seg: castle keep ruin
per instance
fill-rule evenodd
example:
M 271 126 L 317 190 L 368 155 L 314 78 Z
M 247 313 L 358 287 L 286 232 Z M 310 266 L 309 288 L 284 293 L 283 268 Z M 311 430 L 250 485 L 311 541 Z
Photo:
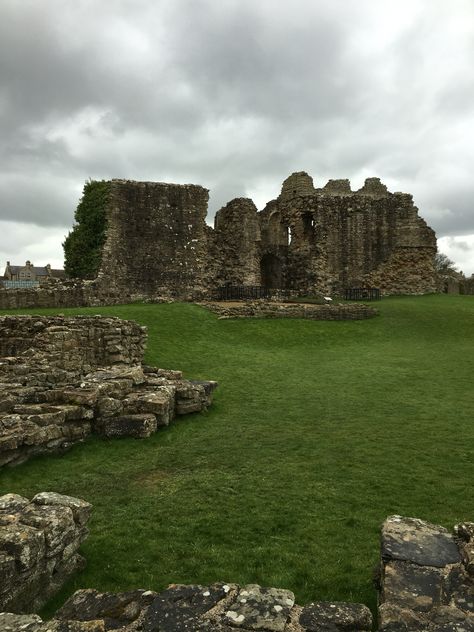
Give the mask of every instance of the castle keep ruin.
M 291 175 L 284 181 L 280 195 L 259 212 L 251 199 L 236 198 L 216 213 L 214 230 L 206 224 L 208 191 L 201 186 L 119 180 L 112 180 L 106 208 L 106 236 L 98 277 L 98 284 L 114 291 L 148 295 L 164 294 L 189 299 L 205 297 L 222 284 L 257 285 L 275 289 L 293 290 L 301 294 L 342 292 L 345 288 L 367 286 L 379 287 L 385 294 L 422 294 L 436 291 L 434 260 L 436 249 L 435 233 L 418 214 L 410 194 L 389 192 L 378 178 L 368 178 L 361 190 L 351 191 L 349 180 L 330 180 L 323 188 L 315 188 L 311 177 L 303 171 Z

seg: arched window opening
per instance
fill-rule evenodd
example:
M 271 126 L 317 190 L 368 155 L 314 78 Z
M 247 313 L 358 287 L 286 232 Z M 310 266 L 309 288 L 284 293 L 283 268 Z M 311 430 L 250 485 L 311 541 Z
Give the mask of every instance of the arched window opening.
M 290 236 L 288 226 L 282 220 L 281 216 L 279 212 L 275 212 L 270 216 L 268 224 L 268 240 L 271 245 L 276 246 L 288 246 L 290 242 Z

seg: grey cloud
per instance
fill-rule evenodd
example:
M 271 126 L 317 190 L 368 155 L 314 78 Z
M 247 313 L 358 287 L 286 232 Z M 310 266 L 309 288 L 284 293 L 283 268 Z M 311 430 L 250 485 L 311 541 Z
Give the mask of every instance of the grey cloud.
M 211 189 L 210 216 L 233 196 L 273 197 L 289 172 L 306 169 L 320 186 L 329 178 L 349 177 L 356 188 L 367 175 L 380 176 L 392 189 L 412 192 L 423 216 L 443 235 L 474 234 L 474 214 L 469 207 L 473 194 L 469 168 L 452 182 L 446 173 L 454 162 L 472 163 L 469 120 L 472 115 L 468 102 L 474 90 L 470 72 L 474 44 L 443 29 L 450 19 L 470 19 L 469 4 L 461 1 L 447 13 L 444 3 L 434 0 L 428 7 L 421 2 L 398 0 L 396 17 L 414 14 L 384 39 L 383 32 L 391 27 L 371 0 L 349 3 L 345 0 L 296 0 L 291 6 L 269 0 L 226 0 L 220 3 L 209 0 L 117 0 L 113 4 L 82 0 L 71 3 L 4 0 L 0 9 L 0 207 L 3 216 L 15 215 L 16 220 L 52 226 L 69 225 L 85 179 L 118 177 L 200 183 Z M 441 44 L 456 53 L 456 66 L 443 65 L 438 74 Z
M 17 175 L 0 178 L 1 219 L 44 226 L 57 227 L 73 223 L 74 205 L 71 209 L 71 201 L 78 198 L 78 191 L 76 185 L 68 181 L 57 181 L 40 178 L 34 179 L 30 174 L 24 175 Z

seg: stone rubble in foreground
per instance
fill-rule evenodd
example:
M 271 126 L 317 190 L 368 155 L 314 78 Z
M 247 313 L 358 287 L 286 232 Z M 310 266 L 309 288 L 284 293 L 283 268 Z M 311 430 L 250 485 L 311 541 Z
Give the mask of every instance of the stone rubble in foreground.
M 104 632 L 111 630 L 122 632 L 185 632 L 189 631 L 244 632 L 364 632 L 372 629 L 372 614 L 365 605 L 345 602 L 315 602 L 302 606 L 296 605 L 292 591 L 276 588 L 263 588 L 255 584 L 241 586 L 230 583 L 215 583 L 207 586 L 191 585 L 172 585 L 161 593 L 145 590 L 117 593 L 100 593 L 93 589 L 78 590 L 59 610 L 51 621 L 43 622 L 38 615 L 0 613 L 0 631 L 7 632 Z M 391 515 L 382 526 L 379 598 L 379 630 L 386 632 L 474 632 L 474 523 L 464 523 L 456 526 L 452 534 L 443 528 L 417 519 Z

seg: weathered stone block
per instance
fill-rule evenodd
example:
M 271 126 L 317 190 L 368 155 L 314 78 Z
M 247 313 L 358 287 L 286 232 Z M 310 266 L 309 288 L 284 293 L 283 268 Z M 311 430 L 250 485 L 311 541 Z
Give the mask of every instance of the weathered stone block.
M 29 615 L 6 613 L 0 613 L 0 629 L 3 632 L 40 632 L 45 629 L 41 618 L 37 614 Z
M 143 438 L 148 437 L 157 430 L 157 421 L 155 415 L 151 414 L 132 414 L 102 419 L 101 431 L 103 435 L 109 438 L 116 437 L 128 437 Z
M 382 530 L 382 558 L 389 559 L 410 561 L 422 566 L 431 566 L 442 567 L 460 562 L 460 553 L 452 535 L 444 528 L 417 519 L 392 516 L 385 521 Z
M 299 622 L 307 632 L 318 632 L 326 630 L 331 630 L 345 632 L 350 632 L 356 630 L 372 630 L 372 616 L 370 610 L 365 606 L 361 604 L 342 602 L 315 602 L 307 605 L 303 608 L 299 618 Z
M 277 632 L 283 632 L 289 617 L 291 609 L 295 602 L 294 595 L 291 591 L 273 588 L 263 588 L 254 584 L 242 587 L 235 600 L 230 604 L 225 614 L 226 621 L 233 626 L 251 630 L 265 630 Z
M 456 539 L 445 529 L 417 519 L 392 516 L 383 524 L 381 548 L 381 578 L 379 618 L 381 630 L 428 630 L 434 632 L 474 630 L 474 585 L 469 573 L 469 559 L 461 554 L 464 544 L 463 535 L 469 539 L 469 529 L 465 530 L 461 524 L 455 528 Z
M 174 409 L 174 399 L 171 393 L 164 389 L 162 390 L 156 390 L 148 392 L 141 392 L 131 393 L 127 398 L 123 400 L 123 406 L 125 414 L 142 413 L 151 413 L 156 416 L 158 426 L 165 426 L 169 424 L 170 420 L 170 411 Z
M 99 417 L 110 417 L 115 415 L 119 415 L 123 412 L 124 408 L 123 402 L 118 399 L 111 397 L 99 397 L 97 401 L 96 409 Z
M 26 498 L 16 494 L 7 494 L 0 497 L 0 511 L 5 512 L 15 512 L 20 510 L 25 507 L 29 504 L 29 500 Z
M 58 611 L 55 616 L 58 620 L 65 620 L 90 621 L 103 620 L 105 625 L 109 628 L 116 627 L 121 624 L 125 625 L 136 620 L 144 608 L 150 605 L 158 594 L 151 591 L 138 590 L 122 593 L 100 593 L 96 590 L 90 589 L 84 589 L 74 593 Z
M 53 492 L 41 492 L 33 497 L 31 503 L 39 506 L 62 507 L 66 507 L 71 510 L 75 523 L 83 527 L 89 519 L 92 509 L 92 505 L 84 500 L 77 498 Z
M 87 534 L 86 524 L 90 511 L 90 504 L 77 499 L 52 493 L 39 494 L 31 503 L 26 499 L 11 494 L 0 498 L 0 590 L 0 610 L 9 610 L 13 612 L 30 612 L 40 608 L 62 585 L 74 572 L 83 567 L 85 561 L 77 554 L 77 550 Z

